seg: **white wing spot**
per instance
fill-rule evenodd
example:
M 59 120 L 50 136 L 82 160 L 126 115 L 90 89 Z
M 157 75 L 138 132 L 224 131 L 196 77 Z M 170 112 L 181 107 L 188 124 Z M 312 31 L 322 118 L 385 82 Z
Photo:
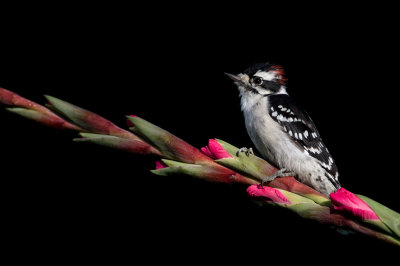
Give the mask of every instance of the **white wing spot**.
M 288 120 L 288 122 L 293 122 L 293 118 L 291 116 Z
M 298 138 L 298 136 L 297 131 L 294 135 L 297 140 Z
M 274 111 L 272 114 L 273 117 L 276 117 L 278 115 L 277 111 Z
M 282 108 L 281 111 L 286 111 L 288 109 L 286 108 Z
M 308 136 L 308 131 L 306 130 L 305 129 L 304 134 L 305 138 L 309 137 Z
M 325 162 L 320 162 L 321 165 L 325 168 L 329 170 L 333 169 L 332 168 L 333 160 L 332 162 L 330 161 L 329 160 L 329 164 L 323 163 Z
M 319 149 L 312 147 L 310 148 L 307 149 L 307 150 L 315 154 L 320 154 L 322 151 Z
M 290 137 L 291 136 L 293 136 L 293 134 L 291 130 L 289 132 Z
M 329 170 L 331 170 L 331 164 L 328 165 L 322 162 L 321 161 L 321 165 Z
M 281 114 L 276 118 L 279 120 L 284 122 L 288 121 L 286 117 L 285 117 Z
M 302 134 L 300 133 L 299 132 L 298 136 L 301 141 L 302 139 Z
M 281 109 L 281 108 L 284 106 L 280 105 L 277 107 Z

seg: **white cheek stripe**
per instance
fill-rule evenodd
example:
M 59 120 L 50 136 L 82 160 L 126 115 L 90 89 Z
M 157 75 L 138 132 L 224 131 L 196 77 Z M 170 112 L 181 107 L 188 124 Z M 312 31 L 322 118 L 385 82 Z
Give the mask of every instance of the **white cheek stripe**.
M 272 81 L 276 79 L 277 79 L 277 77 L 276 73 L 272 72 L 273 71 L 269 72 L 261 71 L 259 70 L 254 76 L 260 77 L 264 80 L 268 81 Z

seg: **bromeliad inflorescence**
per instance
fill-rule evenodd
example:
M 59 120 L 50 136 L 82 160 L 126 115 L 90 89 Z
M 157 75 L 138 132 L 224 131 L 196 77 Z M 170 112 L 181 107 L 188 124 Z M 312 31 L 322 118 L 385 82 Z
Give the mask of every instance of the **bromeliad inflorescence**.
M 265 160 L 252 154 L 244 155 L 238 153 L 238 148 L 224 141 L 212 138 L 205 147 L 198 149 L 167 131 L 137 116 L 127 116 L 131 132 L 117 126 L 110 121 L 96 114 L 51 96 L 46 96 L 48 103 L 46 107 L 26 99 L 6 89 L 0 88 L 0 105 L 4 105 L 7 110 L 50 127 L 78 131 L 80 136 L 74 140 L 78 142 L 87 142 L 133 153 L 158 156 L 156 167 L 152 172 L 157 175 L 172 176 L 179 174 L 184 174 L 208 181 L 226 183 L 238 183 L 248 185 L 247 192 L 255 200 L 264 204 L 285 208 L 305 218 L 347 229 L 353 230 L 390 243 L 400 246 L 400 215 L 375 201 L 364 196 L 354 194 L 342 188 L 328 196 L 298 181 L 292 176 L 288 176 L 277 178 L 262 185 L 259 184 L 278 170 Z

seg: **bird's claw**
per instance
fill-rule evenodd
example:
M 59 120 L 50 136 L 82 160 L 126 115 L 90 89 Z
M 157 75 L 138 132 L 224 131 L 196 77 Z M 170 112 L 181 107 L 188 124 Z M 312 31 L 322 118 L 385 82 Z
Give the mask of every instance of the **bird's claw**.
M 251 155 L 249 154 L 254 155 L 253 149 L 251 148 L 241 147 L 243 148 L 241 148 L 237 151 L 236 156 L 239 157 L 240 153 L 243 153 L 241 152 L 246 153 L 244 154 L 248 157 Z
M 296 173 L 285 168 L 283 168 L 277 171 L 273 174 L 272 175 L 267 177 L 262 180 L 261 185 L 262 186 L 266 183 L 271 181 L 278 177 L 295 176 L 296 174 Z

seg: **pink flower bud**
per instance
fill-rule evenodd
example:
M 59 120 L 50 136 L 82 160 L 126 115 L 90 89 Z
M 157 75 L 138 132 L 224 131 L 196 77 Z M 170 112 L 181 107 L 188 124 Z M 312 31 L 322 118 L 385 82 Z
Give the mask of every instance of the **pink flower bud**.
M 52 112 L 43 106 L 41 105 L 24 98 L 17 94 L 13 92 L 0 87 L 0 104 L 3 104 L 12 107 L 20 107 L 41 112 L 45 114 L 52 114 Z
M 127 118 L 126 117 L 126 122 L 128 127 L 134 127 L 134 124 Z M 136 117 L 138 116 L 133 115 L 129 115 L 129 117 Z
M 339 188 L 335 193 L 331 193 L 330 196 L 334 209 L 350 213 L 355 216 L 363 220 L 379 220 L 379 218 L 369 206 L 365 202 L 355 195 L 349 191 L 343 188 Z
M 262 201 L 270 202 L 286 204 L 291 204 L 291 203 L 282 193 L 282 192 L 277 189 L 271 187 L 258 185 L 253 185 L 249 187 L 248 186 L 247 192 L 249 195 L 257 199 L 264 200 Z
M 156 170 L 161 169 L 168 167 L 164 162 L 160 161 L 157 161 L 155 162 L 156 166 Z
M 70 123 L 57 115 L 47 108 L 41 105 L 24 98 L 17 94 L 4 88 L 0 88 L 0 104 L 4 105 L 9 106 L 6 110 L 27 118 L 38 122 L 44 125 L 56 128 L 63 129 L 68 129 L 80 131 L 83 130 L 77 126 Z
M 0 87 L 0 104 L 2 104 L 10 106 L 22 107 L 30 109 L 35 109 L 35 107 L 39 107 L 40 108 L 37 104 L 29 100 L 28 100 L 13 92 Z
M 206 147 L 203 147 L 200 149 L 202 153 L 210 157 L 211 158 L 215 159 L 217 158 L 213 155 L 208 146 L 204 146 Z
M 200 149 L 206 155 L 214 159 L 230 158 L 234 158 L 218 143 L 218 141 L 214 139 L 210 139 L 208 145 Z

